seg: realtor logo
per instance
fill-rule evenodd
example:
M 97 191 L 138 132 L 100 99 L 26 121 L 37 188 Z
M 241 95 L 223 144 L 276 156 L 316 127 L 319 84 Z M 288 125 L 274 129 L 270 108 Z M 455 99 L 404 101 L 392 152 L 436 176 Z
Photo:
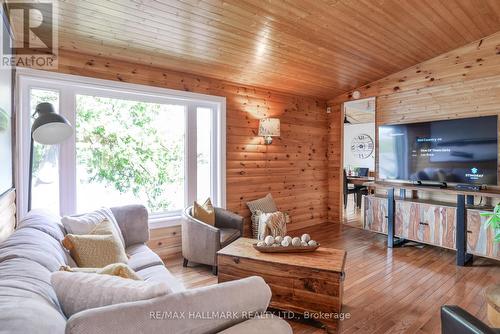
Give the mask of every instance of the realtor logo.
M 2 55 L 1 63 L 2 67 L 10 67 L 19 66 L 46 69 L 48 68 L 53 69 L 57 66 L 57 54 L 58 50 L 57 35 L 57 16 L 55 12 L 55 7 L 52 1 L 42 1 L 24 0 L 22 1 L 9 1 L 7 7 L 2 9 L 2 16 L 4 20 L 1 37 L 2 41 Z

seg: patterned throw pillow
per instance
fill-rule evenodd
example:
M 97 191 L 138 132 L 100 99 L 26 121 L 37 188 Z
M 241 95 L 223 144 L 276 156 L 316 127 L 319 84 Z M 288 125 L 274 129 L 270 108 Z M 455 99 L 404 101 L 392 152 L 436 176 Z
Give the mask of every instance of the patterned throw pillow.
M 271 213 L 262 213 L 259 215 L 258 240 L 264 240 L 266 236 L 270 235 L 274 237 L 279 236 L 284 236 L 287 234 L 286 219 L 285 214 L 279 211 Z
M 271 194 L 269 192 L 265 197 L 251 201 L 246 203 L 248 207 L 251 212 L 251 219 L 252 223 L 253 237 L 257 239 L 258 238 L 259 218 L 259 214 L 263 212 L 264 213 L 272 213 L 278 211 L 278 210 Z
M 203 205 L 200 205 L 195 201 L 193 205 L 193 209 L 192 214 L 193 218 L 197 219 L 209 225 L 214 226 L 215 224 L 215 211 L 210 199 L 211 198 L 208 198 Z
M 98 268 L 102 268 L 110 264 L 117 263 L 127 263 L 128 259 L 121 241 L 113 233 L 113 227 L 109 221 L 105 220 L 99 224 L 87 235 L 81 235 L 67 234 L 62 241 L 63 246 L 69 251 L 71 256 L 79 267 Z
M 124 278 L 136 280 L 142 280 L 142 278 L 138 276 L 134 270 L 127 265 L 123 263 L 114 263 L 101 268 L 84 268 L 64 266 L 60 266 L 60 271 L 75 272 L 91 273 L 112 275 L 113 276 L 118 276 Z
M 171 293 L 172 291 L 165 282 L 153 282 L 124 279 L 118 276 L 102 275 L 91 273 L 73 273 L 62 271 L 57 271 L 51 274 L 51 282 L 63 311 L 68 318 L 74 314 L 84 310 L 94 308 L 121 303 L 150 299 Z

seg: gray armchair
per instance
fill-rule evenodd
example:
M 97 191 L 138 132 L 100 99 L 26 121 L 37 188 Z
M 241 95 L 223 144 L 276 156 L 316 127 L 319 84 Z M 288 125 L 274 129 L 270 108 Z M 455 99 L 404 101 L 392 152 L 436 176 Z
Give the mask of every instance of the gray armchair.
M 185 218 L 182 223 L 182 254 L 184 259 L 183 266 L 187 267 L 188 261 L 212 266 L 214 275 L 217 275 L 217 251 L 226 246 L 243 235 L 243 227 L 244 221 L 243 217 L 221 208 L 215 208 L 215 226 L 212 226 L 192 217 L 192 207 L 188 207 L 185 211 Z

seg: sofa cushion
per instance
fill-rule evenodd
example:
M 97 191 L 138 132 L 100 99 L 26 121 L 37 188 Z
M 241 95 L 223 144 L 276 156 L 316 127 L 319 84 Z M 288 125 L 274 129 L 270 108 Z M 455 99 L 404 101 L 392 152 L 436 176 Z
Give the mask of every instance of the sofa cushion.
M 27 290 L 17 288 L 5 287 L 0 287 L 0 333 L 31 333 L 64 334 L 67 320 L 63 314 L 53 307 L 44 299 L 38 298 Z
M 157 265 L 145 268 L 137 272 L 140 277 L 146 281 L 151 282 L 165 282 L 169 288 L 173 293 L 181 292 L 186 290 L 184 286 L 178 279 L 173 276 L 167 268 L 163 265 Z
M 232 242 L 240 237 L 240 231 L 236 229 L 228 228 L 221 228 L 220 231 L 220 238 L 221 248 L 222 248 L 226 246 Z
M 134 270 L 127 265 L 122 263 L 114 263 L 106 266 L 102 268 L 87 268 L 77 267 L 61 266 L 60 271 L 74 272 L 89 273 L 104 274 L 108 275 L 117 276 L 124 278 L 136 280 L 142 280 L 142 278 L 137 275 Z
M 16 258 L 23 258 L 40 264 L 50 271 L 56 271 L 63 265 L 75 266 L 74 262 L 62 246 L 61 241 L 64 237 L 64 229 L 55 217 L 38 212 L 34 212 L 29 214 L 26 218 L 19 223 L 19 226 L 11 236 L 0 244 L 0 263 L 9 259 Z
M 0 244 L 0 315 L 1 331 L 12 333 L 20 332 L 27 333 L 65 333 L 66 319 L 60 308 L 55 292 L 50 283 L 50 274 L 62 265 L 74 264 L 63 248 L 60 242 L 64 235 L 64 229 L 54 217 L 38 212 L 34 212 L 21 221 L 17 230 L 6 240 Z
M 158 265 L 163 265 L 163 262 L 159 256 L 155 253 L 146 245 L 142 243 L 139 243 L 126 248 L 126 252 L 129 257 L 128 264 L 133 270 L 137 272 L 145 268 Z
M 51 281 L 63 310 L 67 317 L 84 310 L 105 306 L 154 298 L 168 294 L 172 292 L 165 282 L 148 282 L 135 280 L 109 275 L 103 275 L 92 273 L 73 273 L 60 271 L 54 272 L 51 276 Z
M 287 322 L 280 318 L 269 314 L 264 314 L 264 315 L 253 318 L 235 325 L 223 331 L 219 332 L 219 334 L 259 334 L 263 333 L 284 334 L 293 334 L 292 328 Z

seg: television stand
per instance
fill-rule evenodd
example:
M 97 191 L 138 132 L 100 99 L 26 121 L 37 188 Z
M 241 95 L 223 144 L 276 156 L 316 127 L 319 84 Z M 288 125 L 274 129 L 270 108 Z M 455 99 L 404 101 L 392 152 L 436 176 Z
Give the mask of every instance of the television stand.
M 371 185 L 372 194 L 365 196 L 364 218 L 363 227 L 369 230 L 387 235 L 387 246 L 391 248 L 397 246 L 406 240 L 453 250 L 456 252 L 456 264 L 462 266 L 472 262 L 474 255 L 500 261 L 500 244 L 494 242 L 493 230 L 485 228 L 486 218 L 481 215 L 486 212 L 491 213 L 493 204 L 500 200 L 500 187 L 483 188 L 479 191 L 470 191 L 456 188 L 451 185 L 444 189 L 440 188 L 445 184 L 426 184 L 415 182 L 411 183 L 382 182 L 378 181 Z M 487 205 L 475 205 L 474 197 L 485 197 Z
M 439 187 L 440 189 L 444 189 L 448 188 L 448 186 L 446 182 L 423 182 L 419 180 L 413 182 L 413 185 L 417 186 L 428 187 Z

